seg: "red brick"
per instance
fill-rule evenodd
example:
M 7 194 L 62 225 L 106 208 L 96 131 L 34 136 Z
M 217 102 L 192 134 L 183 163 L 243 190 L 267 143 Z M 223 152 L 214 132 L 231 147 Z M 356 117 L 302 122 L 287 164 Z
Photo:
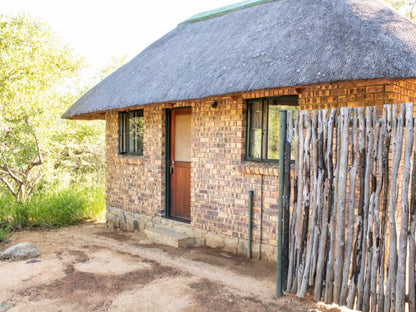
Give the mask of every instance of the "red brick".
M 261 206 L 260 199 L 261 178 L 260 174 L 264 174 L 264 241 L 275 246 L 276 242 L 274 223 L 277 217 L 276 203 L 278 188 L 278 171 L 276 167 L 253 163 L 251 168 L 244 168 L 246 124 L 246 105 L 244 99 L 259 97 L 296 94 L 295 88 L 279 88 L 236 94 L 225 98 L 215 97 L 208 99 L 166 104 L 154 104 L 143 107 L 145 123 L 144 134 L 144 155 L 139 157 L 118 154 L 118 113 L 114 111 L 106 113 L 106 175 L 107 205 L 149 215 L 162 215 L 165 206 L 164 193 L 164 180 L 165 108 L 192 106 L 192 143 L 191 204 L 192 226 L 202 229 L 238 237 L 246 237 L 247 221 L 248 190 L 253 189 L 256 193 L 254 207 L 257 213 L 254 218 L 254 224 L 259 225 L 258 212 Z M 416 92 L 416 78 L 405 81 L 371 80 L 363 81 L 328 83 L 298 88 L 300 109 L 317 109 L 350 106 L 382 105 L 389 102 L 406 101 L 414 101 Z M 211 106 L 213 100 L 218 102 L 218 108 L 214 110 Z

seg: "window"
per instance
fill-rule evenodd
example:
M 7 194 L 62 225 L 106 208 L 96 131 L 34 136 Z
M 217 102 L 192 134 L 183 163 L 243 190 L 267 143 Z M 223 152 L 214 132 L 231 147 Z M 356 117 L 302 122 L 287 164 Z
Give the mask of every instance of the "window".
M 119 153 L 124 154 L 143 155 L 143 129 L 144 125 L 143 114 L 143 110 L 134 110 L 136 111 L 122 112 L 119 113 Z
M 285 110 L 289 109 L 296 110 L 298 103 L 298 96 L 284 96 L 280 97 L 257 99 L 247 101 L 248 108 L 247 113 L 247 135 L 246 160 L 268 161 L 277 161 L 279 154 L 279 134 L 280 120 L 279 111 L 285 109 Z

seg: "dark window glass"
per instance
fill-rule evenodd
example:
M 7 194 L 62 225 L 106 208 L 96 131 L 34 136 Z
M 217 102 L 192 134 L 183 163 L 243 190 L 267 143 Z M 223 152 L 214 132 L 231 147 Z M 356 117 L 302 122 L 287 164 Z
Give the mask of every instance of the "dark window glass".
M 134 110 L 136 111 L 124 112 L 120 112 L 119 117 L 119 153 L 125 154 L 123 153 L 138 155 L 143 155 L 143 133 L 144 123 L 143 114 L 143 110 Z
M 279 145 L 280 109 L 289 110 L 287 109 L 296 110 L 298 103 L 298 96 L 282 96 L 282 97 L 251 100 L 248 101 L 248 120 L 247 143 L 247 151 L 246 158 L 249 160 L 276 161 L 278 160 L 279 152 Z

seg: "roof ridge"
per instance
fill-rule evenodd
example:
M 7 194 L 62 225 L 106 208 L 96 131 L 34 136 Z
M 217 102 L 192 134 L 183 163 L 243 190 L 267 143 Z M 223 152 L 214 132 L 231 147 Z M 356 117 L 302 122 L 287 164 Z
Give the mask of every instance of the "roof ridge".
M 179 25 L 187 23 L 195 22 L 204 20 L 208 19 L 227 14 L 231 12 L 235 11 L 260 4 L 266 3 L 268 2 L 277 1 L 275 0 L 245 0 L 240 2 L 239 2 L 222 7 L 215 9 L 202 12 L 199 13 L 192 16 L 179 24 Z

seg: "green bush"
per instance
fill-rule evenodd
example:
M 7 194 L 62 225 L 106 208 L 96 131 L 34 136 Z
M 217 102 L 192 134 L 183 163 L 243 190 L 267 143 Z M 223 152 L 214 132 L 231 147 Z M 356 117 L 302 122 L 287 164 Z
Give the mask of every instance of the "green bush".
M 76 224 L 85 220 L 95 218 L 97 214 L 101 213 L 104 207 L 104 188 L 91 186 L 90 187 L 77 189 L 69 188 L 55 192 L 52 192 L 45 195 L 35 196 L 28 203 L 26 209 L 29 215 L 30 226 L 44 226 L 54 228 Z
M 19 203 L 11 196 L 7 194 L 0 194 L 0 241 L 5 240 L 10 232 L 14 229 L 20 229 L 30 227 L 40 227 L 57 228 L 76 224 L 91 219 L 102 218 L 105 208 L 105 192 L 103 186 L 79 186 L 78 188 L 70 187 L 60 190 L 51 190 L 35 195 L 28 201 L 24 203 Z
M 1 220 L 3 221 L 0 221 L 0 242 L 1 242 L 7 239 L 7 238 L 10 234 L 12 231 L 12 226 L 9 222 L 5 221 Z

